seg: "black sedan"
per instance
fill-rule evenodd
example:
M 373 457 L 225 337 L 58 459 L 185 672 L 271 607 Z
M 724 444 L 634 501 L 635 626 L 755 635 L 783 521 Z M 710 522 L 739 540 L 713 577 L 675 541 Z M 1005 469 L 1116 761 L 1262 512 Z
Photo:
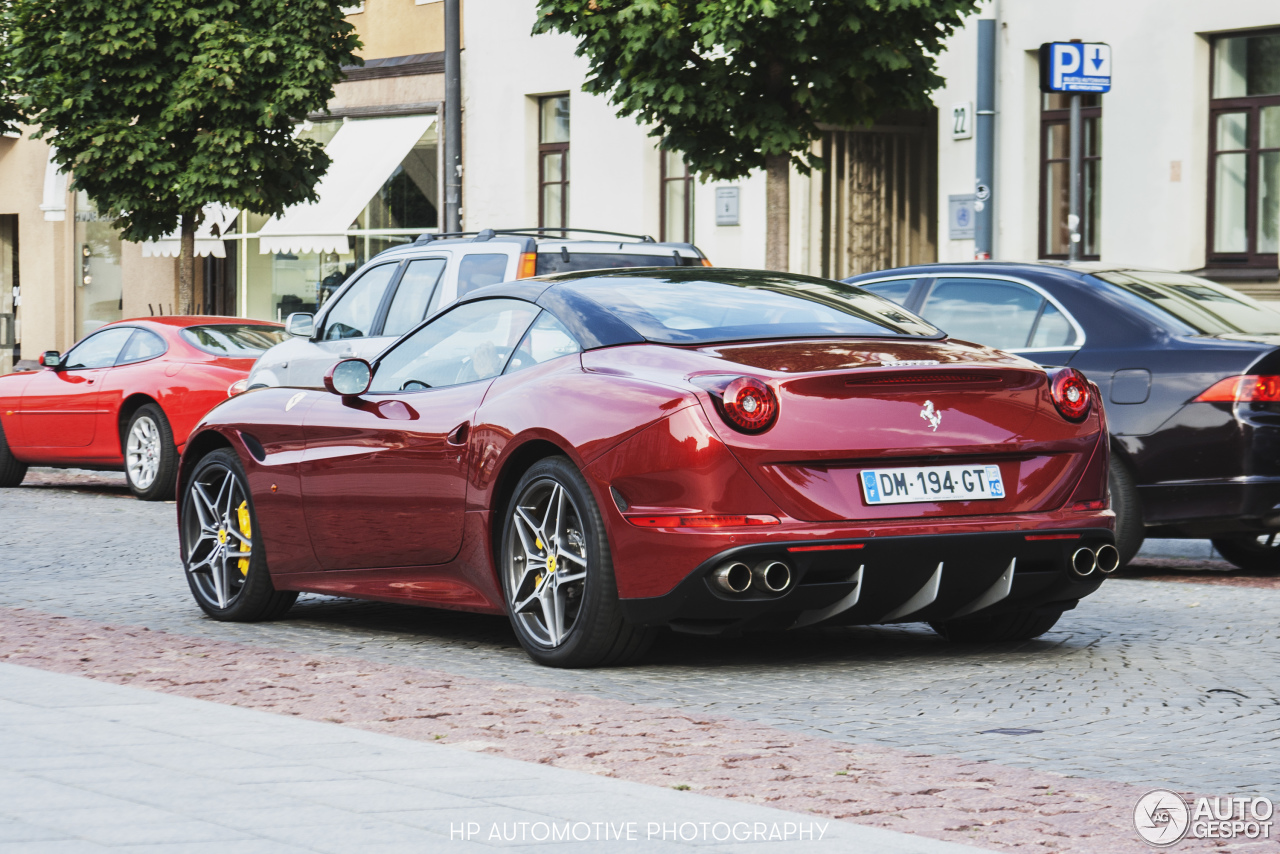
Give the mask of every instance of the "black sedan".
M 1117 544 L 1126 563 L 1138 551 L 1145 536 L 1210 538 L 1223 556 L 1244 570 L 1280 572 L 1280 329 L 1280 312 L 1235 291 L 1189 274 L 1081 264 L 978 262 L 913 266 L 861 275 L 845 281 L 897 302 L 954 337 L 1017 353 L 1044 365 L 1068 365 L 1083 372 L 1103 390 L 1112 441 L 1111 497 L 1117 517 Z

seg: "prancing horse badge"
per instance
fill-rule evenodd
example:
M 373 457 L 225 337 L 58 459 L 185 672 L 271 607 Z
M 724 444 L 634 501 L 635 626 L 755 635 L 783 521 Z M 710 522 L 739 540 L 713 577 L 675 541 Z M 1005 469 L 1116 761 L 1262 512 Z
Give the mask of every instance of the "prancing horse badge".
M 932 401 L 926 401 L 920 413 L 920 417 L 928 421 L 931 426 L 933 431 L 936 432 L 941 423 L 941 413 L 935 410 Z

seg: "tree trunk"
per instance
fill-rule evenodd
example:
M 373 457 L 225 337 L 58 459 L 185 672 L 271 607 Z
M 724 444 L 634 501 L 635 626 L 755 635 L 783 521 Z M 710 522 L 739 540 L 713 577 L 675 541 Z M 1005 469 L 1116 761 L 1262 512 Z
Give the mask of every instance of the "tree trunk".
M 194 310 L 195 236 L 198 225 L 198 214 L 185 214 L 181 216 L 180 253 L 178 267 L 178 304 L 180 314 L 192 314 Z
M 766 269 L 786 273 L 789 268 L 789 186 L 790 158 L 788 154 L 766 155 L 767 198 L 766 217 Z

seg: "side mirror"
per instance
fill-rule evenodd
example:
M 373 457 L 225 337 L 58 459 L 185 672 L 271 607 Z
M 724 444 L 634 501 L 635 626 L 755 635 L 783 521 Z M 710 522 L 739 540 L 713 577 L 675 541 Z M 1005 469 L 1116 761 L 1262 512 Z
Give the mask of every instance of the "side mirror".
M 293 336 L 309 338 L 313 336 L 315 331 L 314 315 L 310 313 L 299 313 L 291 313 L 286 320 L 286 332 Z
M 324 379 L 324 387 L 331 393 L 346 396 L 358 396 L 368 391 L 372 378 L 372 369 L 369 363 L 363 359 L 353 358 L 339 361 L 326 372 Z
M 39 357 L 39 364 L 44 367 L 56 370 L 61 366 L 61 356 L 59 351 L 52 350 L 46 351 Z

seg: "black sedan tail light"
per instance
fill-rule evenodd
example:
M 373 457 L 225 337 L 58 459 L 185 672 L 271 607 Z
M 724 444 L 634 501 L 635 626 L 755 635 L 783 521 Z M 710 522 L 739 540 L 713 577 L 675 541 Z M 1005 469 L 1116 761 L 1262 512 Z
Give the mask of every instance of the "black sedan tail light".
M 1193 402 L 1220 402 L 1229 403 L 1252 402 L 1280 402 L 1280 376 L 1270 375 L 1247 375 L 1229 377 L 1219 381 L 1195 398 Z

